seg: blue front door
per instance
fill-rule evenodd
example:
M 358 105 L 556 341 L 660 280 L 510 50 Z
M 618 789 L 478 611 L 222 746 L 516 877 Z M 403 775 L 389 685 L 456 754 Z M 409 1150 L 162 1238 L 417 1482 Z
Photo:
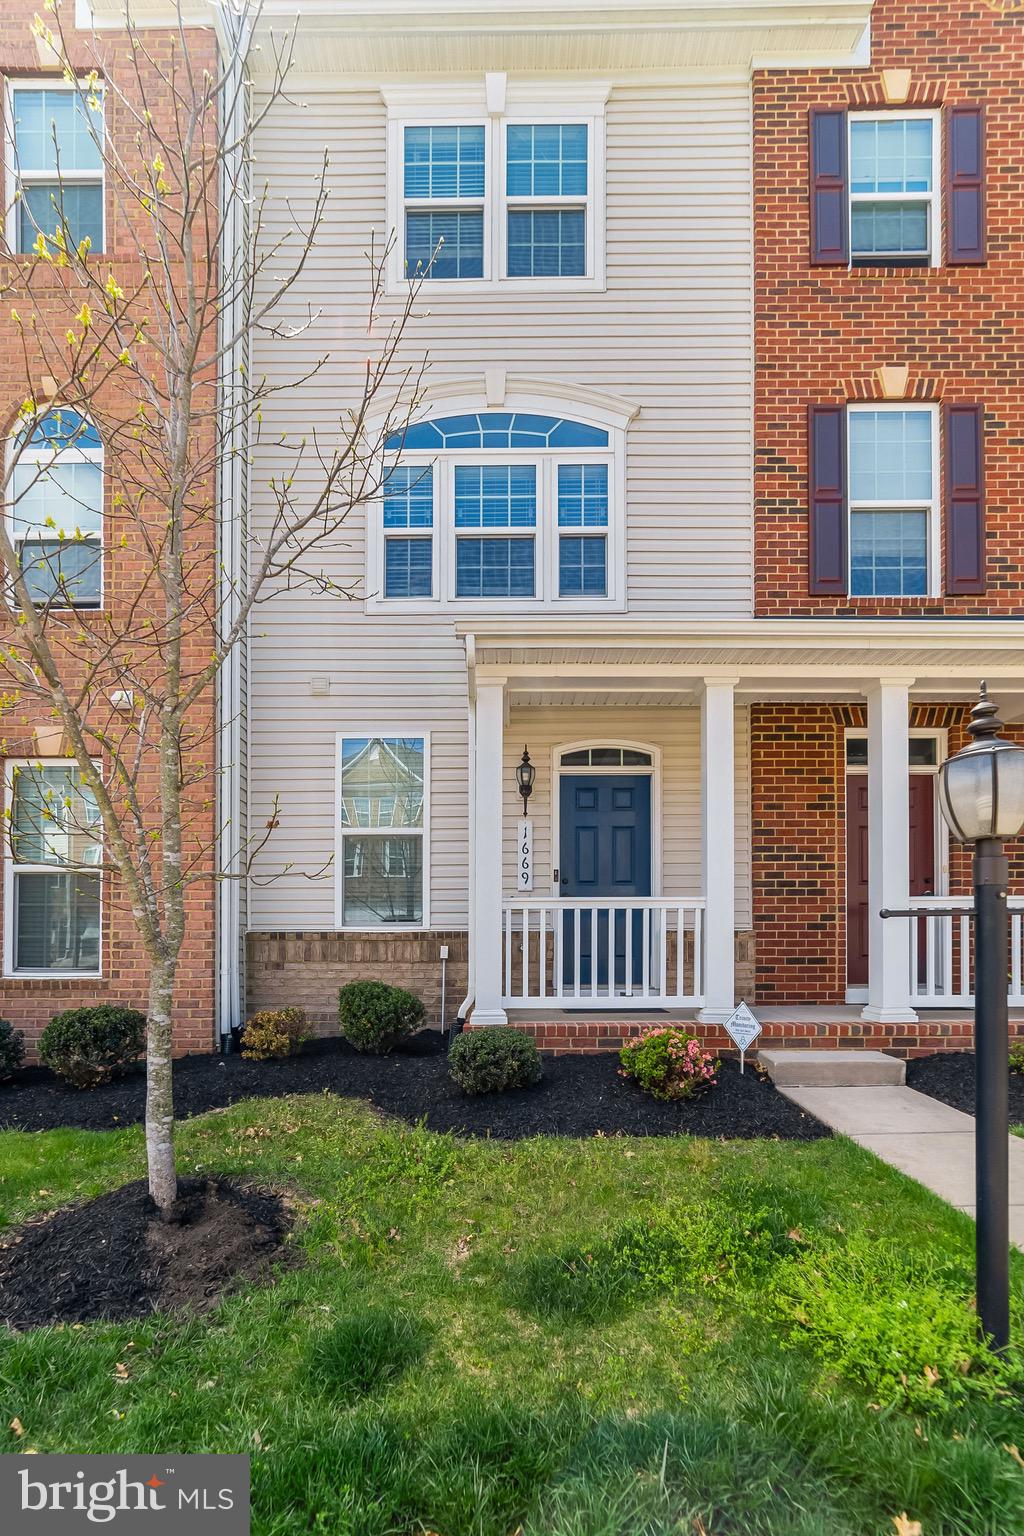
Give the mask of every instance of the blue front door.
M 578 898 L 582 907 L 589 900 L 628 898 L 651 896 L 651 780 L 649 775 L 580 775 L 563 775 L 560 782 L 560 896 Z M 579 927 L 579 978 L 582 986 L 592 985 L 596 952 L 597 986 L 607 986 L 609 979 L 609 952 L 613 948 L 615 981 L 621 987 L 627 978 L 627 937 L 632 950 L 632 972 L 639 982 L 642 964 L 642 917 L 636 911 L 630 920 L 626 911 L 598 913 L 596 924 L 588 911 L 581 912 Z M 576 965 L 576 915 L 567 912 L 563 928 L 564 979 L 572 982 Z

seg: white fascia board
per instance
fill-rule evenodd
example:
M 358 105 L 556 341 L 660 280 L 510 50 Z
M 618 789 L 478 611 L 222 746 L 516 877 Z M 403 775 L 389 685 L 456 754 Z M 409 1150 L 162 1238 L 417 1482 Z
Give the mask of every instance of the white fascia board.
M 186 26 L 211 27 L 216 24 L 217 0 L 182 0 L 179 6 L 172 0 L 75 0 L 75 27 L 81 31 L 125 30 L 127 19 L 135 29 L 175 28 L 182 24 Z
M 1024 671 L 1024 620 L 981 619 L 964 621 L 956 618 L 923 621 L 907 617 L 850 619 L 797 619 L 695 620 L 690 628 L 659 620 L 618 623 L 613 627 L 595 628 L 593 621 L 563 618 L 552 628 L 509 628 L 506 620 L 477 618 L 470 623 L 455 622 L 456 633 L 473 634 L 478 657 L 484 648 L 544 649 L 565 645 L 623 649 L 649 647 L 659 649 L 701 645 L 710 638 L 718 645 L 800 648 L 807 645 L 866 650 L 891 647 L 893 643 L 920 649 L 959 648 L 1006 648 L 1008 653 L 1017 652 Z

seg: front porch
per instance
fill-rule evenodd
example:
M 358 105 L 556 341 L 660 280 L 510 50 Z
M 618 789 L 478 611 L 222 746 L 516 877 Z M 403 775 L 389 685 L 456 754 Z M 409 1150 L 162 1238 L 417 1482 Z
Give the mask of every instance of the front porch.
M 606 638 L 471 638 L 472 871 L 471 928 L 473 1027 L 512 1021 L 530 1027 L 547 1049 L 603 1048 L 654 1022 L 683 1019 L 721 1044 L 721 1024 L 741 997 L 755 1006 L 771 1043 L 880 1045 L 912 1053 L 969 1044 L 973 985 L 968 863 L 961 849 L 949 848 L 934 817 L 935 859 L 923 887 L 914 865 L 914 822 L 924 801 L 908 772 L 933 772 L 944 753 L 959 749 L 964 712 L 984 674 L 1010 723 L 1024 716 L 1020 650 L 997 645 L 998 625 L 950 646 L 947 626 L 914 625 L 915 649 L 864 644 L 884 621 L 829 625 L 830 650 L 793 642 L 808 625 L 796 621 L 741 635 L 692 637 L 611 645 Z M 864 885 L 858 910 L 847 854 L 847 785 L 861 772 L 872 814 L 862 817 Z M 1011 896 L 1010 1007 L 1024 1010 L 1024 895 Z M 515 766 L 525 745 L 536 770 L 524 875 Z M 818 722 L 813 757 L 791 725 Z M 863 980 L 855 973 L 856 923 L 863 926 Z M 642 815 L 614 810 L 608 788 L 623 806 L 638 804 Z M 649 810 L 650 849 L 638 837 Z M 931 758 L 919 750 L 926 735 L 936 742 Z

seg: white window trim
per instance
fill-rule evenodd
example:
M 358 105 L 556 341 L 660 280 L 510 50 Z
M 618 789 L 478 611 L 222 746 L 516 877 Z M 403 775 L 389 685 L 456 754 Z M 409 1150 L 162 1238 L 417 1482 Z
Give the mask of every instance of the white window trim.
M 83 865 L 24 864 L 15 862 L 10 836 L 13 825 L 15 778 L 17 772 L 38 766 L 63 768 L 74 771 L 77 767 L 75 760 L 66 758 L 10 759 L 4 762 L 4 795 L 6 836 L 3 863 L 4 932 L 3 936 L 4 952 L 3 975 L 5 979 L 55 981 L 87 978 L 94 979 L 104 976 L 105 884 L 102 868 Z M 23 873 L 86 873 L 95 875 L 99 881 L 99 964 L 96 970 L 42 969 L 15 968 L 15 884 L 17 876 Z
M 335 735 L 334 817 L 335 833 L 335 928 L 338 932 L 420 932 L 430 927 L 430 845 L 431 773 L 430 732 L 417 726 L 405 727 L 390 724 L 364 727 L 350 726 Z M 346 829 L 341 818 L 343 749 L 346 739 L 419 739 L 423 741 L 423 804 L 421 828 L 354 827 Z M 420 921 L 411 923 L 344 924 L 344 893 L 345 837 L 358 836 L 419 836 L 422 840 L 422 915 Z
M 105 597 L 105 489 L 105 455 L 102 443 L 98 449 L 73 445 L 64 451 L 79 455 L 82 461 L 96 465 L 100 472 L 100 530 L 83 532 L 81 541 L 95 543 L 99 549 L 99 597 L 97 603 L 67 604 L 51 602 L 47 605 L 36 604 L 50 612 L 102 613 L 104 609 Z M 18 434 L 16 433 L 7 441 L 8 471 L 8 485 L 13 487 L 13 471 L 16 463 L 44 464 L 47 450 L 26 445 L 19 450 L 16 446 Z M 57 539 L 58 530 L 48 530 L 16 540 L 14 534 L 14 515 L 16 504 L 8 495 L 7 508 L 8 530 L 15 547 L 33 542 L 51 542 Z M 36 424 L 41 425 L 46 418 L 62 409 L 60 402 L 56 400 Z M 50 464 L 60 459 L 60 452 L 48 454 Z M 9 599 L 9 606 L 14 608 L 15 602 L 12 594 Z M 83 421 L 89 422 L 90 418 L 82 416 Z
M 918 262 L 921 266 L 941 267 L 943 258 L 942 241 L 942 114 L 940 109 L 892 109 L 867 111 L 851 110 L 847 118 L 848 205 L 850 221 L 850 265 L 884 265 L 894 262 Z M 852 132 L 855 122 L 928 119 L 932 124 L 932 187 L 930 193 L 854 193 L 852 186 Z M 854 254 L 852 237 L 852 212 L 856 202 L 895 202 L 917 201 L 928 205 L 929 253 L 924 253 Z
M 606 282 L 605 198 L 605 107 L 611 82 L 565 80 L 558 82 L 505 81 L 505 76 L 488 76 L 488 81 L 388 87 L 382 92 L 387 108 L 387 213 L 391 238 L 387 274 L 389 294 L 403 294 L 414 275 L 405 272 L 404 129 L 419 126 L 483 126 L 485 131 L 485 190 L 483 202 L 484 246 L 482 279 L 427 280 L 423 288 L 432 299 L 450 290 L 462 294 L 495 290 L 556 293 L 605 291 Z M 553 124 L 586 124 L 588 131 L 587 196 L 507 198 L 506 192 L 506 125 L 511 124 Z M 506 273 L 508 207 L 586 207 L 586 271 L 584 276 L 509 277 Z M 412 199 L 408 206 L 425 210 L 480 207 L 479 199 Z
M 936 402 L 903 400 L 897 402 L 863 401 L 848 404 L 846 412 L 846 441 L 845 445 L 848 481 L 852 487 L 852 458 L 850 448 L 850 423 L 854 414 L 886 412 L 927 412 L 931 419 L 931 501 L 886 499 L 880 500 L 855 500 L 850 493 L 847 498 L 847 583 L 853 601 L 921 601 L 910 594 L 895 594 L 891 596 L 854 595 L 852 591 L 852 519 L 855 511 L 924 511 L 927 515 L 927 564 L 926 599 L 941 597 L 941 525 L 942 493 L 939 406 Z
M 427 529 L 397 529 L 384 533 L 382 497 L 367 504 L 367 610 L 431 613 L 499 610 L 504 613 L 545 611 L 559 613 L 625 610 L 626 598 L 625 500 L 626 496 L 625 428 L 622 419 L 589 407 L 577 408 L 568 401 L 512 396 L 491 407 L 477 397 L 464 400 L 440 399 L 419 420 L 491 410 L 555 415 L 608 431 L 608 448 L 403 450 L 395 459 L 400 467 L 433 468 L 432 594 L 431 598 L 384 598 L 384 552 L 387 537 L 407 538 L 426 537 Z M 531 597 L 455 597 L 456 531 L 454 525 L 454 468 L 455 464 L 537 464 L 537 521 L 534 528 L 459 530 L 459 536 L 533 536 L 535 543 L 535 595 Z M 609 512 L 607 528 L 559 528 L 557 520 L 557 464 L 607 463 L 608 467 Z M 559 596 L 559 538 L 603 533 L 606 539 L 606 595 Z
M 99 171 L 61 168 L 59 174 L 55 171 L 21 171 L 17 164 L 14 113 L 15 92 L 24 89 L 68 92 L 88 89 L 86 80 L 80 79 L 76 85 L 62 79 L 48 76 L 8 78 L 4 95 L 4 116 L 5 204 L 7 211 L 5 234 L 9 250 L 17 253 L 20 200 L 17 195 L 20 184 L 48 184 L 58 179 L 65 185 L 92 185 L 98 181 L 101 189 L 101 238 L 98 250 L 91 248 L 90 255 L 106 253 L 108 230 L 106 216 L 106 163 L 102 155 Z M 96 83 L 95 92 L 102 103 L 104 99 L 103 81 Z M 99 113 L 105 130 L 105 109 Z

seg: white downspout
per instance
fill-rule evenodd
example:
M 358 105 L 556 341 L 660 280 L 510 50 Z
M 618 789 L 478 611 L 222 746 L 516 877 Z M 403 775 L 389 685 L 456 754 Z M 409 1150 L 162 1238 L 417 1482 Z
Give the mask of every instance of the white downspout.
M 476 835 L 475 783 L 476 777 L 476 684 L 475 667 L 476 661 L 475 636 L 470 634 L 465 637 L 468 691 L 468 945 L 468 988 L 466 996 L 458 1009 L 458 1020 L 464 1021 L 475 999 L 475 971 L 474 948 Z
M 221 1049 L 229 1047 L 232 1029 L 242 1023 L 244 1006 L 243 901 L 241 859 L 245 836 L 242 776 L 247 707 L 244 650 L 240 643 L 225 659 L 216 683 L 216 871 L 228 877 L 217 879 L 215 902 L 216 1021 Z M 233 298 L 223 309 L 218 327 L 222 340 L 235 338 L 221 357 L 218 385 L 221 408 L 217 479 L 217 549 L 220 566 L 219 629 L 224 633 L 236 616 L 245 575 L 245 537 L 248 479 L 248 460 L 244 412 L 239 400 L 239 373 L 247 361 L 242 286 L 232 280 Z M 222 142 L 230 148 L 221 166 L 220 207 L 219 280 L 233 279 L 241 261 L 246 260 L 248 166 L 245 162 L 246 71 L 249 39 L 243 21 L 224 3 L 213 6 L 213 22 L 225 68 L 219 112 Z

